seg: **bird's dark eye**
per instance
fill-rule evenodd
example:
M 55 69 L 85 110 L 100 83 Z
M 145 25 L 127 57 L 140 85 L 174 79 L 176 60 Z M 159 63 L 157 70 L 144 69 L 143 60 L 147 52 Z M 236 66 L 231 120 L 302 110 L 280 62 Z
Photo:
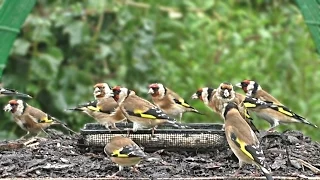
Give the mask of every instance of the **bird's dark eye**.
M 197 91 L 196 93 L 198 97 L 200 97 L 202 93 L 202 91 Z
M 241 86 L 243 87 L 247 87 L 249 84 L 245 82 L 241 82 Z
M 152 89 L 156 91 L 159 90 L 159 87 L 152 87 Z

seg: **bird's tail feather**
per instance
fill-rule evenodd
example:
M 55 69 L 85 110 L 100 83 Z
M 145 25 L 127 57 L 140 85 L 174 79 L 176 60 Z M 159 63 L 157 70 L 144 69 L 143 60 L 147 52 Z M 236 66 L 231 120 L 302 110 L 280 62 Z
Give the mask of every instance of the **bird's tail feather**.
M 313 124 L 310 122 L 306 120 L 301 121 L 305 124 L 309 125 L 315 128 L 318 128 L 318 126 L 314 124 Z
M 68 127 L 67 128 L 67 124 L 65 122 L 61 122 L 63 121 L 56 119 L 58 118 L 50 117 L 53 119 L 54 123 L 55 124 L 59 124 L 60 125 L 67 130 L 75 134 L 77 134 L 77 133 Z
M 263 172 L 267 180 L 273 180 L 273 178 L 269 170 L 262 166 L 259 166 L 260 168 Z
M 190 127 L 179 123 L 175 121 L 167 121 L 164 125 L 172 126 L 173 127 L 180 129 L 185 129 Z

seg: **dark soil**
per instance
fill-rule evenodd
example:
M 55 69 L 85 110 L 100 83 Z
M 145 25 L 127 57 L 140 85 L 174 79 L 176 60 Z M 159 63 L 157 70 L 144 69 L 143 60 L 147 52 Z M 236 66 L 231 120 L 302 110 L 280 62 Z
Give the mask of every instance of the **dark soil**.
M 26 141 L 0 141 L 0 178 L 11 178 L 15 177 L 32 178 L 50 177 L 55 178 L 61 177 L 68 178 L 76 178 L 83 177 L 90 178 L 107 177 L 118 171 L 118 167 L 101 151 L 94 151 L 78 146 L 78 141 L 81 136 L 76 135 L 70 136 L 51 130 L 51 134 L 55 136 L 45 139 L 38 139 L 39 144 L 34 146 L 31 142 L 28 147 L 13 143 L 22 143 Z M 200 177 L 225 176 L 232 177 L 238 167 L 238 161 L 226 144 L 218 149 L 211 149 L 206 152 L 178 152 L 158 151 L 151 153 L 147 153 L 150 158 L 141 162 L 138 167 L 140 173 L 134 172 L 127 168 L 118 174 L 118 177 L 147 178 L 157 178 Z M 274 176 L 301 177 L 307 176 L 310 177 L 319 176 L 320 172 L 316 172 L 320 165 L 320 144 L 317 142 L 312 142 L 310 138 L 297 131 L 288 131 L 281 134 L 277 133 L 268 134 L 261 138 L 261 143 L 267 159 L 267 161 L 271 168 Z M 255 166 L 248 165 L 241 170 L 240 176 L 251 176 L 255 171 Z M 317 168 L 313 171 L 301 162 L 302 160 Z M 262 176 L 259 170 L 257 176 Z

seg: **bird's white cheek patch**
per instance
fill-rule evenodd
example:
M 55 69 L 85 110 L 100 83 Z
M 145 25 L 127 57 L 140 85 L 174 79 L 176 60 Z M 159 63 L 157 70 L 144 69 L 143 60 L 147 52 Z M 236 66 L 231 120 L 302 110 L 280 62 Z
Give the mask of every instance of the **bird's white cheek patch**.
M 3 110 L 7 112 L 11 111 L 12 109 L 11 105 L 9 104 L 7 104 L 4 108 Z

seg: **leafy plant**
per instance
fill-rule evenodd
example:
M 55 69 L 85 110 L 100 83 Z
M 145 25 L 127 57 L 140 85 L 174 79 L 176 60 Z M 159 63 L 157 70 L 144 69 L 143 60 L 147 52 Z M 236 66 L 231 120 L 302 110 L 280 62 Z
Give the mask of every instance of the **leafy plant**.
M 141 96 L 151 100 L 147 93 L 147 84 L 160 81 L 177 92 L 195 107 L 208 115 L 200 116 L 192 113 L 184 115 L 184 122 L 208 122 L 223 123 L 219 116 L 214 114 L 199 101 L 193 101 L 189 98 L 199 87 L 206 86 L 216 87 L 222 82 L 236 83 L 244 79 L 255 79 L 268 91 L 297 113 L 307 117 L 312 122 L 319 125 L 320 106 L 318 102 L 320 86 L 319 82 L 320 72 L 317 68 L 320 62 L 309 32 L 297 7 L 290 1 L 269 1 L 265 0 L 253 1 L 171 1 L 167 0 L 155 1 L 146 0 L 136 1 L 97 1 L 93 0 L 83 1 L 56 1 L 40 0 L 26 21 L 19 36 L 15 42 L 9 61 L 4 73 L 2 81 L 6 87 L 11 87 L 30 94 L 34 97 L 29 103 L 68 123 L 72 128 L 77 130 L 93 120 L 84 114 L 65 112 L 64 109 L 93 99 L 92 94 L 92 86 L 98 82 L 107 82 L 111 85 L 122 85 L 134 90 Z M 2 129 L 0 138 L 15 138 L 23 133 L 10 119 L 9 114 L 2 114 Z M 318 130 L 301 124 L 278 127 L 278 130 L 293 129 L 300 130 L 318 140 L 320 139 Z M 267 123 L 255 117 L 254 121 L 260 129 L 269 127 Z M 9 100 L 1 99 L 2 105 Z

